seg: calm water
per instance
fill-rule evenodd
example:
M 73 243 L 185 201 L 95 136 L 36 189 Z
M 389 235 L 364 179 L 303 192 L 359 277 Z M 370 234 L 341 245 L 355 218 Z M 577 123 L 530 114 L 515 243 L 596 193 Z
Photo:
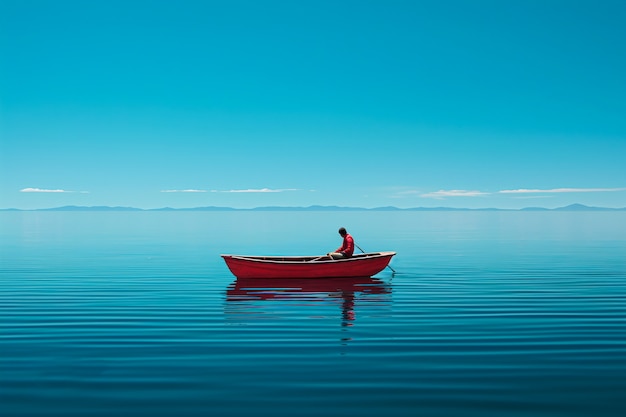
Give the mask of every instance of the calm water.
M 228 213 L 140 212 L 126 213 L 0 212 L 0 416 L 246 416 L 258 414 L 280 416 L 617 416 L 626 414 L 626 213 L 489 212 L 325 213 L 243 212 Z M 337 227 L 345 226 L 364 251 L 394 250 L 399 253 L 392 261 L 395 277 L 388 269 L 371 279 L 307 281 L 236 281 L 218 255 L 222 253 L 306 255 L 325 253 L 341 245 Z

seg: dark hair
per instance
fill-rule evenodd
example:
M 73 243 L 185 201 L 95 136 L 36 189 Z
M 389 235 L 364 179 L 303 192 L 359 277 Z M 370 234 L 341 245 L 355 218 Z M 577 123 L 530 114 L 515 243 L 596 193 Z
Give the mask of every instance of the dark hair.
M 347 234 L 347 232 L 345 228 L 344 227 L 340 227 L 342 228 L 339 228 L 338 233 L 339 231 L 339 234 L 343 236 L 343 235 Z

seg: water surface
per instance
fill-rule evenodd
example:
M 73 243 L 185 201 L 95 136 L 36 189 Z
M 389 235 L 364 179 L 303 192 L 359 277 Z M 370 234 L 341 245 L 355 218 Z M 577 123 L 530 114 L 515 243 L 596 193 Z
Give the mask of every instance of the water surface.
M 359 415 L 364 416 L 553 416 L 624 415 L 626 403 L 626 213 L 488 212 L 345 212 L 323 213 L 257 212 L 132 212 L 128 213 L 0 212 L 0 416 L 108 416 L 113 415 L 190 416 L 241 416 L 265 413 L 277 416 Z M 393 268 L 367 280 L 275 281 L 235 280 L 219 257 L 220 253 L 306 255 L 323 254 L 341 245 L 337 227 L 345 226 L 365 251 L 394 250 Z

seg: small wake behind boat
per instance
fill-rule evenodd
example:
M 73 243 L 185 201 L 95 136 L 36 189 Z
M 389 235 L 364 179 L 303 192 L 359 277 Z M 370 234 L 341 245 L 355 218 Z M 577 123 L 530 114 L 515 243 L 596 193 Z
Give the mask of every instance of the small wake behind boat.
M 395 252 L 376 252 L 370 253 L 356 254 L 349 258 L 333 260 L 326 256 L 255 256 L 233 255 L 221 255 L 232 273 L 238 278 L 317 278 L 370 277 L 380 272 L 387 267 Z

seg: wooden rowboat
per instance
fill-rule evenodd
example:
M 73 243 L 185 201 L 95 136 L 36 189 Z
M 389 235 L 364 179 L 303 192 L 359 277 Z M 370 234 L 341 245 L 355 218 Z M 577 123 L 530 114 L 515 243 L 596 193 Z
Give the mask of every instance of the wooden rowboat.
M 325 256 L 254 256 L 232 255 L 221 255 L 232 273 L 238 278 L 319 278 L 370 277 L 380 272 L 387 267 L 395 252 L 378 252 L 372 253 L 356 254 L 349 258 L 345 259 L 332 260 Z

